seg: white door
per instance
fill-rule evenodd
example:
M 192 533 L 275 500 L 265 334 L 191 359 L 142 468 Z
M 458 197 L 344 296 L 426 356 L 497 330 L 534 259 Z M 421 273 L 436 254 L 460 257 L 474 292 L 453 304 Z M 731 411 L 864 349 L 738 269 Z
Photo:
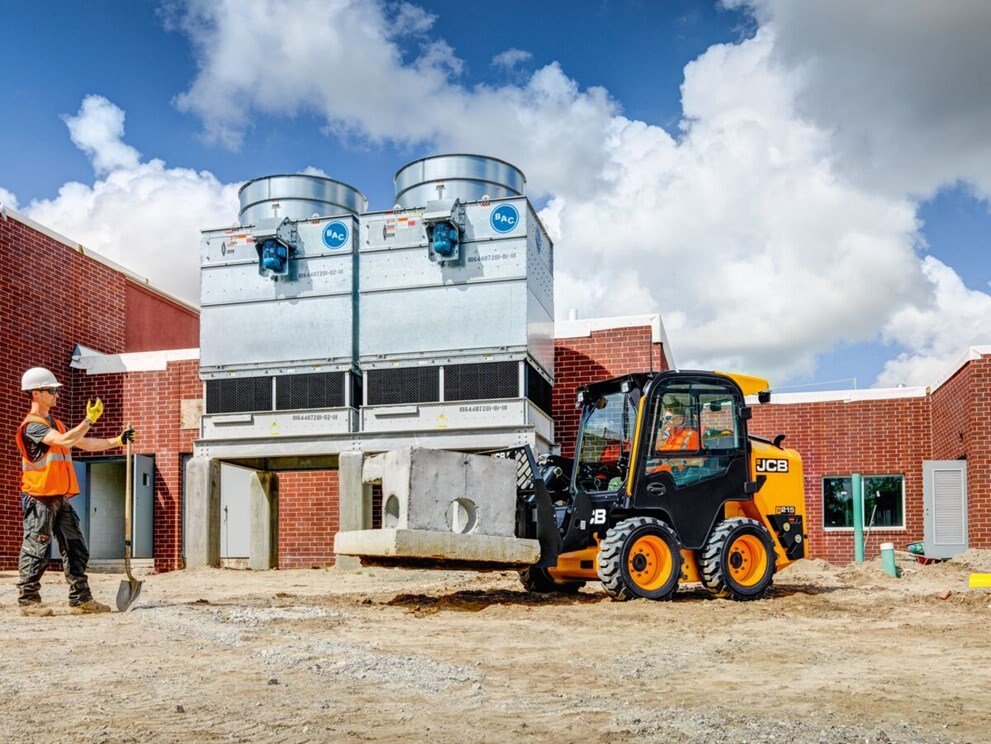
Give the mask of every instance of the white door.
M 967 472 L 965 461 L 954 460 L 950 461 L 927 461 L 923 463 L 924 487 L 924 534 L 925 556 L 935 558 L 949 558 L 965 551 L 968 547 Z
M 221 533 L 220 558 L 249 558 L 250 540 L 250 483 L 255 471 L 250 469 L 226 464 L 221 465 Z

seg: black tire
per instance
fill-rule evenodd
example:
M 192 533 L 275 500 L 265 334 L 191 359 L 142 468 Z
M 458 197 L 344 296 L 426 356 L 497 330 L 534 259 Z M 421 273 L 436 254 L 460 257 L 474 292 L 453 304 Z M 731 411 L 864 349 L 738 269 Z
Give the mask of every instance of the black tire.
M 704 585 L 716 596 L 741 601 L 747 601 L 762 598 L 772 583 L 776 567 L 776 556 L 774 542 L 764 525 L 755 520 L 746 518 L 735 518 L 725 520 L 717 525 L 700 553 L 699 567 Z
M 646 517 L 634 517 L 622 521 L 608 530 L 600 545 L 598 560 L 598 574 L 604 590 L 615 600 L 624 601 L 636 597 L 657 600 L 668 600 L 674 593 L 681 577 L 682 565 L 681 545 L 677 535 L 671 527 L 657 519 Z M 638 571 L 634 565 L 639 561 L 644 566 Z M 649 548 L 645 553 L 642 546 Z
M 519 572 L 520 581 L 525 589 L 530 592 L 544 594 L 556 593 L 577 594 L 586 582 L 578 581 L 559 583 L 553 580 L 546 568 L 530 567 Z

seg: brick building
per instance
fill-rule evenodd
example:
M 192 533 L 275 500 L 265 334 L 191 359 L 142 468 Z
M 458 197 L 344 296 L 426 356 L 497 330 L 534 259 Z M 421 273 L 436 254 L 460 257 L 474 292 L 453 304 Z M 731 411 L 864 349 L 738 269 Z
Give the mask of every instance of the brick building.
M 15 213 L 0 222 L 0 253 L 7 270 L 0 279 L 1 341 L 7 352 L 0 361 L 0 393 L 14 412 L 25 406 L 19 387 L 21 372 L 34 365 L 48 366 L 67 386 L 56 414 L 72 425 L 81 417 L 86 399 L 101 396 L 108 408 L 94 435 L 113 436 L 128 421 L 140 431 L 135 452 L 148 457 L 147 535 L 145 560 L 161 571 L 182 567 L 183 462 L 192 454 L 204 389 L 198 377 L 198 315 L 196 310 L 77 244 Z M 770 405 L 755 405 L 750 432 L 770 436 L 784 432 L 803 458 L 811 555 L 842 563 L 853 559 L 853 531 L 847 526 L 852 473 L 861 473 L 872 490 L 864 501 L 881 514 L 871 531 L 868 555 L 884 540 L 903 547 L 924 537 L 924 473 L 927 461 L 966 461 L 967 537 L 972 547 L 991 547 L 991 436 L 991 347 L 970 348 L 932 387 L 775 396 Z M 574 390 L 583 383 L 635 371 L 668 369 L 673 362 L 659 316 L 559 321 L 555 329 L 556 380 L 552 404 L 557 440 L 563 455 L 572 455 L 578 423 Z M 280 473 L 278 487 L 278 562 L 282 568 L 333 564 L 332 543 L 338 526 L 337 471 Z M 12 444 L 0 460 L 0 568 L 14 568 L 21 539 L 21 518 L 18 500 L 19 462 Z M 113 478 L 124 460 L 112 452 L 106 457 L 82 459 L 79 466 L 95 480 Z M 8 443 L 20 417 L 8 424 Z

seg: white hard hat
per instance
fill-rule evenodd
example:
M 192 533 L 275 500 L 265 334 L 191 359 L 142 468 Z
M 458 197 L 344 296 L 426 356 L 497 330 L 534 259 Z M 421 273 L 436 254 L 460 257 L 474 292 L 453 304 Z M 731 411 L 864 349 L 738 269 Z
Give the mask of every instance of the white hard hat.
M 57 388 L 63 386 L 57 380 L 51 371 L 42 367 L 37 367 L 27 370 L 22 376 L 22 391 L 29 391 L 44 388 Z

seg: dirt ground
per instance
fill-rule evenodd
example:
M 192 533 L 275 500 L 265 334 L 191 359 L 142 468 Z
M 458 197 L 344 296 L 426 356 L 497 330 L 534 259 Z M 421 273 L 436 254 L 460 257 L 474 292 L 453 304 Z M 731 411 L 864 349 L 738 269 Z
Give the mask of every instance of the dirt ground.
M 751 604 L 709 599 L 698 587 L 684 587 L 672 602 L 612 602 L 592 583 L 574 598 L 526 595 L 510 573 L 481 574 L 380 569 L 251 572 L 204 570 L 149 576 L 138 604 L 129 614 L 68 616 L 62 576 L 49 575 L 42 593 L 59 614 L 53 618 L 23 618 L 16 610 L 15 572 L 0 573 L 0 736 L 3 740 L 112 741 L 503 741 L 964 742 L 991 741 L 991 590 L 966 588 L 970 571 L 991 572 L 991 551 L 970 551 L 952 562 L 925 567 L 904 561 L 900 580 L 884 576 L 877 561 L 839 569 L 819 561 L 803 561 L 779 573 L 771 596 Z M 120 576 L 94 575 L 97 598 L 112 605 Z

